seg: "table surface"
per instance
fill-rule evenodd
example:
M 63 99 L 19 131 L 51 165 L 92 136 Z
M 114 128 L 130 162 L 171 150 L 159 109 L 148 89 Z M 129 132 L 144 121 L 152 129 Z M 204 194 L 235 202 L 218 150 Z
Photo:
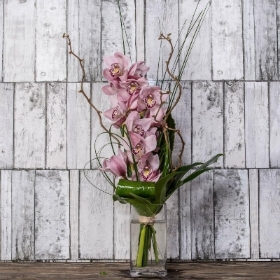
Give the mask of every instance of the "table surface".
M 129 263 L 113 263 L 89 262 L 85 263 L 81 262 L 77 263 L 66 263 L 58 262 L 54 263 L 44 262 L 2 262 L 0 265 L 0 279 L 26 279 L 30 280 L 49 279 L 73 279 L 77 280 L 84 279 L 102 279 L 106 280 L 115 279 L 131 279 L 129 275 Z M 189 262 L 187 263 L 168 263 L 168 276 L 163 279 L 225 279 L 229 280 L 238 279 L 248 279 L 261 280 L 280 279 L 280 262 Z M 141 278 L 132 278 L 136 280 Z

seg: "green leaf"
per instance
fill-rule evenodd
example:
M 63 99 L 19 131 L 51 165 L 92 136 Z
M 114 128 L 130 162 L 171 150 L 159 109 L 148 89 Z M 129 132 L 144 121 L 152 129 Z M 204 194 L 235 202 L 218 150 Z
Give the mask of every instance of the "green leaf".
M 168 131 L 170 148 L 171 154 L 172 152 L 174 147 L 175 131 L 173 130 L 166 130 Z M 175 122 L 173 118 L 170 113 L 166 121 L 168 127 L 172 129 L 176 129 L 176 127 Z

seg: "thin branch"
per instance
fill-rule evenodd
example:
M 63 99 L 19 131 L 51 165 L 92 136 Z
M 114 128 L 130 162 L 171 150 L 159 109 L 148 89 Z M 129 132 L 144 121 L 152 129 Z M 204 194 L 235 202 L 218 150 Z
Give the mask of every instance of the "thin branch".
M 80 84 L 80 89 L 78 92 L 82 93 L 85 98 L 90 105 L 96 112 L 98 116 L 101 127 L 108 133 L 111 134 L 111 133 L 105 126 L 102 121 L 102 111 L 99 111 L 96 106 L 92 103 L 90 98 L 87 95 L 84 90 L 84 87 L 83 87 L 85 80 L 85 76 L 84 59 L 82 59 L 77 55 L 73 52 L 71 41 L 71 40 L 68 34 L 64 33 L 62 37 L 66 39 L 69 47 L 69 54 L 72 55 L 78 59 L 82 73 L 82 78 Z M 112 137 L 119 143 L 120 143 L 118 139 L 113 136 Z

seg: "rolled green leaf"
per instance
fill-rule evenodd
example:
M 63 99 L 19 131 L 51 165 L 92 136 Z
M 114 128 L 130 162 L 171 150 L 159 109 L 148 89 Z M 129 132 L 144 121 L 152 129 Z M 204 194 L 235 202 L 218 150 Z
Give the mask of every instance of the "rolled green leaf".
M 120 197 L 127 198 L 136 198 L 132 195 L 136 195 L 143 198 L 154 198 L 155 196 L 155 183 L 153 182 L 129 181 L 131 180 L 120 179 L 117 186 L 116 190 L 116 194 Z

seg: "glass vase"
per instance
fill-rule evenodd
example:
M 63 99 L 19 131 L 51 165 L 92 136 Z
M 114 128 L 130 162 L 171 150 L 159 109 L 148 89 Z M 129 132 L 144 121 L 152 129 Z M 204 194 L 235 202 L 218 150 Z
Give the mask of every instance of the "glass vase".
M 167 275 L 166 264 L 166 204 L 157 205 L 159 204 L 139 204 L 131 207 L 130 241 L 130 273 L 131 277 L 141 277 L 145 278 L 154 277 L 163 277 Z

